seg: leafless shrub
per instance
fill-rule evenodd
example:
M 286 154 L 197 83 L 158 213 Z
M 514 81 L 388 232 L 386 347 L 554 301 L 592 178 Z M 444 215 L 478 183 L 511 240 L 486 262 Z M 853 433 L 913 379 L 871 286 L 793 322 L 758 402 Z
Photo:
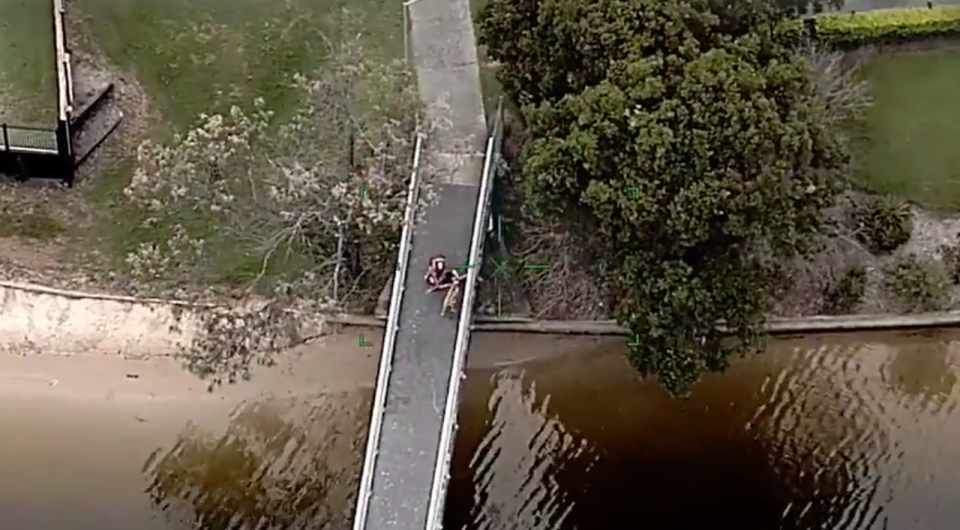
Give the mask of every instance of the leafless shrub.
M 807 41 L 800 51 L 812 74 L 812 90 L 818 95 L 825 106 L 826 114 L 838 123 L 842 123 L 861 118 L 864 112 L 872 103 L 872 98 L 869 83 L 860 76 L 860 63 L 846 60 L 843 53 L 822 48 L 813 41 Z
M 517 258 L 524 263 L 543 265 L 544 269 L 527 269 L 521 272 L 521 283 L 528 297 L 535 318 L 548 319 L 598 319 L 608 317 L 610 309 L 607 305 L 604 291 L 600 283 L 603 274 L 590 270 L 590 257 L 585 254 L 590 246 L 585 244 L 580 236 L 558 223 L 540 219 L 535 221 L 524 221 L 520 231 L 523 235 L 514 251 Z
M 298 314 L 283 298 L 250 301 L 238 306 L 209 308 L 200 319 L 201 328 L 196 339 L 181 353 L 186 369 L 207 381 L 211 390 L 222 384 L 231 384 L 250 379 L 253 366 L 273 366 L 275 354 L 302 342 Z
M 282 122 L 258 99 L 249 112 L 235 106 L 226 114 L 201 115 L 197 126 L 168 145 L 145 141 L 138 150 L 139 167 L 124 194 L 131 204 L 148 213 L 143 224 L 159 236 L 143 242 L 126 257 L 129 268 L 141 291 L 176 290 L 179 296 L 196 297 L 211 280 L 210 265 L 222 257 L 223 240 L 261 265 L 244 292 L 258 294 L 264 302 L 260 309 L 237 308 L 204 312 L 201 335 L 184 355 L 189 369 L 216 382 L 231 382 L 249 375 L 250 362 L 269 362 L 269 352 L 291 344 L 290 330 L 297 313 L 349 308 L 373 300 L 393 270 L 398 237 L 403 221 L 416 137 L 444 124 L 422 124 L 416 131 L 421 102 L 405 63 L 371 60 L 358 33 L 353 39 L 329 44 L 323 69 L 312 76 L 295 76 L 304 103 L 296 114 Z M 441 176 L 434 167 L 421 170 L 420 207 L 434 199 L 431 181 Z M 294 261 L 296 268 L 279 266 Z

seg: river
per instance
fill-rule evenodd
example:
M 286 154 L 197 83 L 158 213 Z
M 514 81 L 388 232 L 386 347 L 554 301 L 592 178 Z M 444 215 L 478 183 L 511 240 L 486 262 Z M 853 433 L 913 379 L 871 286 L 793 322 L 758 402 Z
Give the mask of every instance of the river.
M 960 388 L 960 334 L 928 332 L 919 334 L 833 335 L 772 341 L 767 353 L 737 362 L 727 373 L 706 378 L 687 400 L 671 400 L 656 385 L 633 375 L 614 345 L 546 357 L 474 368 L 467 375 L 444 528 L 459 530 L 607 530 L 611 528 L 705 528 L 725 525 L 743 530 L 814 529 L 953 529 L 960 520 Z M 44 401 L 43 397 L 0 398 L 0 515 L 5 530 L 158 530 L 295 529 L 349 527 L 349 499 L 357 472 L 370 390 L 318 395 L 283 396 L 239 405 L 227 399 L 154 401 L 147 410 L 116 399 L 114 405 L 93 407 L 81 400 Z

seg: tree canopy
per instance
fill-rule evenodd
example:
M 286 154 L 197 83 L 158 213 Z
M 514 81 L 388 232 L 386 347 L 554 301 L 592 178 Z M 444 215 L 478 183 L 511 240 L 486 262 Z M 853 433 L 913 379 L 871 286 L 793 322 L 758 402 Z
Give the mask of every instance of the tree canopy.
M 655 375 L 671 392 L 684 392 L 705 372 L 723 369 L 731 355 L 756 348 L 771 283 L 780 260 L 808 251 L 823 222 L 821 211 L 834 199 L 848 158 L 845 144 L 812 80 L 809 66 L 794 50 L 780 14 L 767 3 L 745 1 L 732 6 L 713 0 L 492 0 L 480 15 L 480 39 L 491 59 L 499 63 L 498 77 L 508 94 L 522 104 L 529 130 L 520 165 L 529 205 L 539 216 L 552 217 L 588 212 L 591 241 L 607 255 L 604 279 L 616 294 L 616 318 L 634 333 L 629 356 L 641 373 Z

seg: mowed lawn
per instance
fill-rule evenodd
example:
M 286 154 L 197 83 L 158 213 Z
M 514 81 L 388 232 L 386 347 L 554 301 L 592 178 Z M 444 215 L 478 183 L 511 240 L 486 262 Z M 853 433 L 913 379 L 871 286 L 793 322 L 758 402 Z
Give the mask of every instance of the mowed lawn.
M 280 113 L 294 104 L 296 92 L 290 86 L 292 76 L 297 73 L 308 74 L 320 67 L 326 50 L 325 38 L 336 41 L 344 30 L 364 33 L 367 49 L 398 57 L 402 55 L 402 13 L 400 3 L 393 0 L 169 0 L 84 0 L 80 5 L 96 45 L 119 67 L 134 74 L 166 121 L 176 128 L 187 127 L 200 113 L 222 110 L 232 104 L 248 104 L 256 97 L 265 98 L 268 107 Z M 342 8 L 347 8 L 357 20 L 353 23 L 344 23 Z
M 52 4 L 50 0 L 0 0 L 0 122 L 23 125 L 55 126 L 57 114 L 57 85 L 55 67 L 55 50 L 53 34 Z
M 871 83 L 875 101 L 868 113 L 859 162 L 863 167 L 858 179 L 867 189 L 894 194 L 928 208 L 960 210 L 960 50 L 939 50 L 876 56 L 864 69 L 864 74 Z

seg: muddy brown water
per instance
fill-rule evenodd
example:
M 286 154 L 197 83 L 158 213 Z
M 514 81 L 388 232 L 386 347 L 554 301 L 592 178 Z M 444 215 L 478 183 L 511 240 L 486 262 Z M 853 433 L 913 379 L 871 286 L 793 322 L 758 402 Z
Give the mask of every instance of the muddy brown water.
M 775 341 L 765 354 L 739 362 L 727 373 L 706 379 L 688 400 L 670 400 L 653 384 L 631 375 L 618 351 L 589 351 L 472 372 L 467 377 L 444 528 L 478 530 L 606 530 L 612 528 L 700 528 L 727 525 L 743 530 L 812 529 L 954 529 L 960 519 L 960 388 L 960 333 L 931 332 L 918 334 L 833 335 Z M 362 449 L 362 431 L 370 395 L 369 391 L 334 396 L 283 398 L 235 407 L 223 402 L 170 402 L 141 413 L 123 406 L 92 408 L 82 403 L 5 398 L 0 405 L 0 516 L 4 530 L 124 530 L 349 528 L 350 501 Z

